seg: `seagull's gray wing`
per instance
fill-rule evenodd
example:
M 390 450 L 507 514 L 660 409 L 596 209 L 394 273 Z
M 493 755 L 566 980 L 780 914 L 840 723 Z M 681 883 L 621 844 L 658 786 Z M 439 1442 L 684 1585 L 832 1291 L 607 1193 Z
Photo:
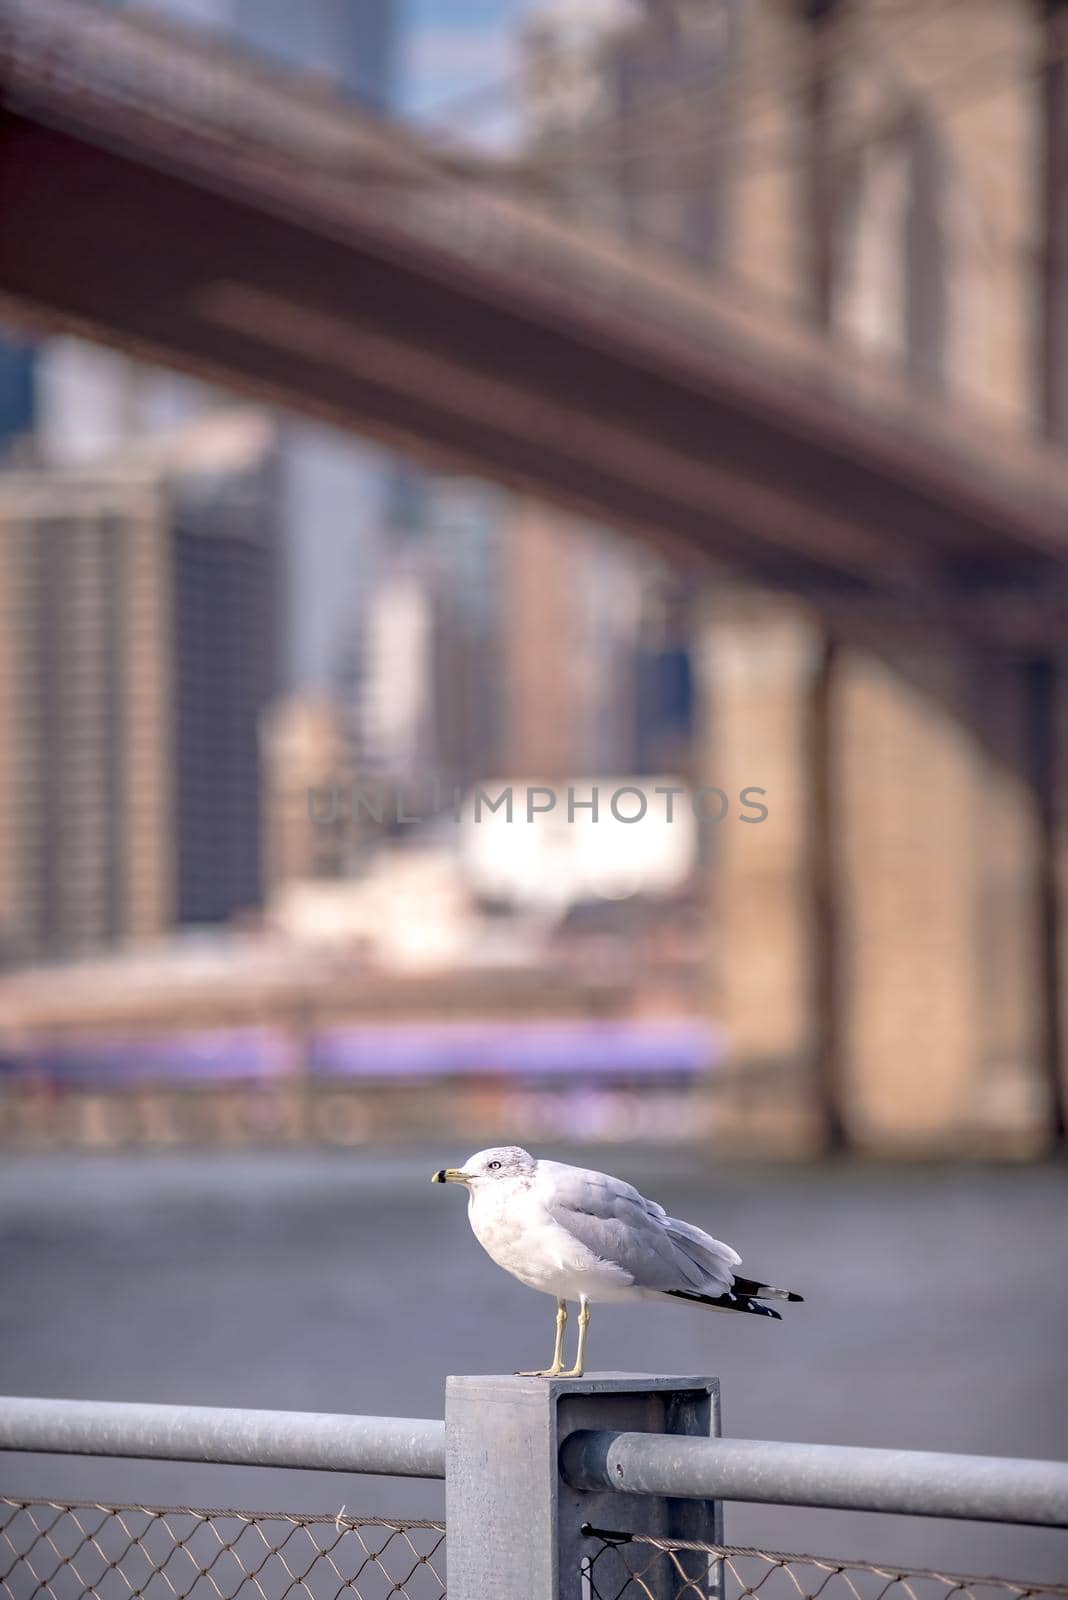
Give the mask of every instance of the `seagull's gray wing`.
M 740 1256 L 728 1246 L 687 1223 L 668 1217 L 663 1207 L 645 1198 L 634 1187 L 609 1175 L 548 1161 L 539 1161 L 537 1171 L 538 1190 L 551 1217 L 602 1260 L 613 1263 L 629 1274 L 635 1287 L 662 1291 L 683 1289 L 693 1292 L 720 1294 L 729 1291 Z

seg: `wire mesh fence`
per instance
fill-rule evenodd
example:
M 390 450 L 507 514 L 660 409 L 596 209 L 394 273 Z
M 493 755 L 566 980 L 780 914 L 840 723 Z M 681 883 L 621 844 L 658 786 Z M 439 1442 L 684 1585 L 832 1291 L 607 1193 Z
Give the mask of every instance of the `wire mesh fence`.
M 233 1600 L 381 1600 L 443 1600 L 445 1525 L 439 1522 L 234 1511 L 47 1502 L 0 1498 L 0 1595 L 5 1600 Z
M 929 1570 L 914 1570 L 799 1554 L 788 1554 L 639 1535 L 619 1535 L 607 1530 L 588 1528 L 592 1549 L 588 1561 L 589 1600 L 693 1600 L 722 1592 L 723 1600 L 757 1596 L 762 1600 L 958 1600 L 1068 1600 L 1068 1585 L 1023 1582 L 1003 1578 L 953 1575 Z
M 321 1515 L 23 1500 L 0 1497 L 0 1600 L 342 1600 L 445 1600 L 445 1524 L 433 1521 Z M 591 1600 L 689 1600 L 714 1595 L 733 1600 L 959 1600 L 1068 1600 L 1068 1584 L 961 1575 L 638 1535 L 587 1528 L 591 1553 L 584 1563 L 583 1593 Z

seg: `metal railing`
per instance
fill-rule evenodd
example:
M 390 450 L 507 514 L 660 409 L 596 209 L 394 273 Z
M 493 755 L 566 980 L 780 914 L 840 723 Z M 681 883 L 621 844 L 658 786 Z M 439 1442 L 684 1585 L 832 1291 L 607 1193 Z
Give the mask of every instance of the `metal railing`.
M 575 1431 L 563 1442 L 560 1467 L 569 1484 L 580 1489 L 612 1488 L 634 1494 L 729 1500 L 1059 1527 L 1068 1523 L 1068 1465 L 1050 1461 L 783 1442 L 665 1437 L 635 1432 Z
M 436 1420 L 166 1405 L 5 1397 L 0 1398 L 0 1450 L 157 1459 L 240 1465 L 255 1465 L 430 1478 L 444 1478 L 445 1424 Z
M 607 1377 L 550 1381 L 517 1377 L 449 1379 L 446 1421 L 17 1398 L 0 1399 L 0 1451 L 131 1457 L 445 1479 L 453 1600 L 677 1600 L 698 1595 L 726 1600 L 757 1594 L 766 1600 L 991 1600 L 1048 1596 L 1068 1600 L 1068 1585 L 945 1573 L 734 1547 L 723 1542 L 722 1501 L 739 1500 L 1068 1527 L 1068 1464 L 718 1438 L 718 1387 L 714 1380 Z M 0 1497 L 0 1597 L 4 1600 L 374 1600 L 388 1596 L 435 1600 L 445 1594 L 445 1522 L 357 1516 L 89 1503 Z

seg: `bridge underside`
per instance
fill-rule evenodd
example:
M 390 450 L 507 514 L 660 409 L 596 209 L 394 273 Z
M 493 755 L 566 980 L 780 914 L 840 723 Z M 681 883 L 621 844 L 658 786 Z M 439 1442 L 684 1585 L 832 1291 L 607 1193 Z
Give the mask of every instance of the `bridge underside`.
M 713 558 L 758 582 L 810 597 L 845 627 L 914 621 L 1025 649 L 1058 643 L 1068 621 L 1068 476 L 1021 438 L 1017 451 L 933 429 L 920 408 L 911 435 L 907 412 L 881 419 L 851 401 L 839 367 L 799 377 L 788 360 L 776 375 L 765 348 L 748 352 L 738 338 L 688 359 L 676 331 L 658 340 L 600 306 L 594 286 L 585 305 L 559 304 L 483 264 L 463 263 L 390 230 L 388 205 L 379 220 L 340 227 L 231 157 L 231 170 L 157 141 L 137 150 L 137 129 L 74 129 L 55 113 L 9 104 L 0 114 L 0 294 L 17 314 L 84 332 L 304 411 L 322 415 L 421 455 L 523 488 L 669 546 L 681 555 Z

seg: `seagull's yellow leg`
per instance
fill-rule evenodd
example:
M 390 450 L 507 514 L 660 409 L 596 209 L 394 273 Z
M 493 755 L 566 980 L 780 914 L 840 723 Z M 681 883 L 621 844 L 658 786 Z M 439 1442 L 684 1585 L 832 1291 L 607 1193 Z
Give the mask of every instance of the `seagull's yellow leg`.
M 577 1378 L 583 1376 L 587 1334 L 590 1318 L 589 1302 L 585 1296 L 581 1296 L 580 1301 L 578 1346 L 574 1368 L 560 1375 Z
M 568 1315 L 566 1302 L 562 1299 L 557 1299 L 555 1348 L 551 1366 L 547 1369 L 519 1373 L 516 1375 L 531 1376 L 559 1376 L 563 1371 L 563 1356 L 564 1338 Z
M 563 1357 L 565 1332 L 568 1319 L 568 1311 L 566 1301 L 558 1298 L 557 1305 L 555 1342 L 553 1357 L 550 1370 L 552 1375 L 558 1374 L 563 1368 Z

